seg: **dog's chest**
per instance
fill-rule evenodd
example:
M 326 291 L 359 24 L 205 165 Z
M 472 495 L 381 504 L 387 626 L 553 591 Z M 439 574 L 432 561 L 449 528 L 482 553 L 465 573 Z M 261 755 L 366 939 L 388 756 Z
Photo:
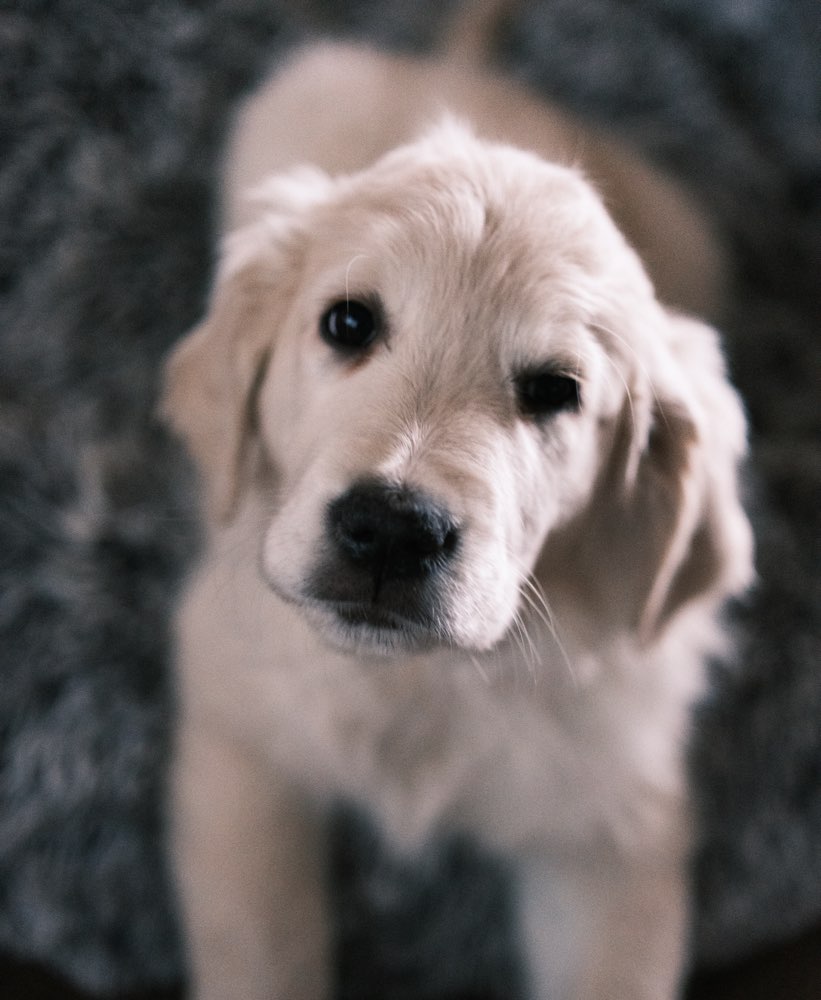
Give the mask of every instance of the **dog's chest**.
M 243 742 L 251 741 L 270 759 L 271 766 L 324 802 L 348 796 L 378 815 L 394 840 L 413 845 L 439 826 L 477 832 L 489 843 L 506 848 L 534 836 L 566 838 L 582 828 L 591 837 L 655 826 L 658 810 L 679 792 L 678 734 L 685 725 L 683 699 L 664 700 L 607 690 L 576 691 L 563 675 L 567 664 L 547 664 L 534 672 L 502 651 L 483 664 L 448 651 L 425 657 L 366 659 L 331 651 L 297 612 L 254 584 L 252 593 L 243 592 L 235 565 L 231 575 L 231 598 L 225 580 L 206 572 L 190 591 L 181 623 L 185 698 L 221 716 Z

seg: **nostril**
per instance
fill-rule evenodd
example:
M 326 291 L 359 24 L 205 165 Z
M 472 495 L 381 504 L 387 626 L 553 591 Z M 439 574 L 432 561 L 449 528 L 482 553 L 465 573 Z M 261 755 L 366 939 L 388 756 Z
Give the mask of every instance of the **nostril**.
M 418 520 L 407 526 L 406 541 L 414 546 L 420 554 L 424 556 L 447 555 L 455 549 L 457 537 L 457 531 L 450 526 L 450 521 L 442 517 L 438 511 L 425 511 L 418 514 Z
M 376 551 L 380 544 L 379 535 L 375 525 L 366 523 L 363 519 L 364 515 L 358 511 L 348 508 L 342 508 L 332 520 L 334 539 L 347 555 L 357 561 L 361 561 L 370 558 Z
M 376 538 L 376 534 L 374 530 L 360 526 L 351 528 L 348 533 L 349 540 L 357 545 L 366 546 L 374 544 Z

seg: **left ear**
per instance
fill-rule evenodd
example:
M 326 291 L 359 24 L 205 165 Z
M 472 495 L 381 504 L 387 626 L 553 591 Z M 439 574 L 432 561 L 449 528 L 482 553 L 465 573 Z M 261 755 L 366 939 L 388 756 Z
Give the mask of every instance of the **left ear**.
M 225 523 L 232 517 L 248 480 L 254 446 L 253 396 L 270 355 L 275 351 L 279 330 L 288 311 L 301 272 L 311 210 L 327 201 L 332 188 L 331 180 L 313 168 L 299 168 L 268 179 L 252 196 L 256 204 L 256 219 L 229 236 L 224 243 L 220 269 L 204 321 L 175 347 L 167 360 L 160 415 L 187 445 L 202 475 L 210 520 Z
M 668 314 L 658 357 L 663 363 L 649 365 L 612 430 L 609 456 L 587 508 L 548 543 L 541 563 L 553 584 L 584 603 L 598 622 L 636 631 L 643 642 L 651 642 L 685 605 L 699 599 L 721 600 L 742 591 L 752 579 L 752 535 L 739 498 L 738 467 L 746 449 L 745 421 L 739 398 L 728 382 L 714 331 L 698 321 Z
M 683 605 L 703 595 L 723 599 L 742 592 L 752 581 L 752 532 L 740 499 L 739 466 L 747 450 L 746 421 L 741 401 L 729 381 L 715 331 L 695 319 L 668 313 L 674 369 L 681 376 L 681 393 L 677 398 L 668 390 L 657 401 L 647 448 L 650 455 L 649 465 L 661 479 L 655 487 L 669 493 L 668 529 L 638 623 L 641 636 L 647 639 L 658 633 Z
M 166 364 L 160 412 L 163 419 L 186 445 L 200 472 L 207 502 L 206 509 L 213 522 L 227 522 L 232 515 L 245 485 L 253 426 L 252 413 L 254 386 L 273 346 L 281 315 L 275 298 L 264 286 L 273 276 L 258 266 L 249 266 L 240 271 L 219 279 L 204 320 L 175 347 Z M 288 300 L 288 290 L 284 287 L 277 291 L 285 304 Z

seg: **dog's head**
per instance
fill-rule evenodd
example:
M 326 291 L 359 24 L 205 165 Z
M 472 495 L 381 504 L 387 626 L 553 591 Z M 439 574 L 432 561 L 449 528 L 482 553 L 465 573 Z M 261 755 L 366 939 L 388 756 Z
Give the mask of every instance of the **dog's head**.
M 259 193 L 259 218 L 229 238 L 209 314 L 170 359 L 165 408 L 203 470 L 214 524 L 236 517 L 246 494 L 264 495 L 263 574 L 276 593 L 302 607 L 328 638 L 374 649 L 451 644 L 474 650 L 490 648 L 509 630 L 535 574 L 550 600 L 570 602 L 604 627 L 656 634 L 684 603 L 723 596 L 746 583 L 749 573 L 749 531 L 737 498 L 736 465 L 744 447 L 744 422 L 738 400 L 727 383 L 714 332 L 658 304 L 644 272 L 587 182 L 575 172 L 513 149 L 484 143 L 449 123 L 355 175 L 333 179 L 308 168 L 271 180 Z

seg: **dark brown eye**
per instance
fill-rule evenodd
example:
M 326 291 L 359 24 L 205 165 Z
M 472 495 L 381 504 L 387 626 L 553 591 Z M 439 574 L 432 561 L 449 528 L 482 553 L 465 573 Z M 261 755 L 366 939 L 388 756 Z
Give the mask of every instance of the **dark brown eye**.
M 342 300 L 331 305 L 320 320 L 320 333 L 324 341 L 336 350 L 346 353 L 355 353 L 364 350 L 375 340 L 379 333 L 379 322 L 374 308 L 363 302 L 355 300 Z
M 566 410 L 577 410 L 581 403 L 580 383 L 572 376 L 551 370 L 523 372 L 516 380 L 516 388 L 519 407 L 523 415 L 539 418 L 547 417 Z

